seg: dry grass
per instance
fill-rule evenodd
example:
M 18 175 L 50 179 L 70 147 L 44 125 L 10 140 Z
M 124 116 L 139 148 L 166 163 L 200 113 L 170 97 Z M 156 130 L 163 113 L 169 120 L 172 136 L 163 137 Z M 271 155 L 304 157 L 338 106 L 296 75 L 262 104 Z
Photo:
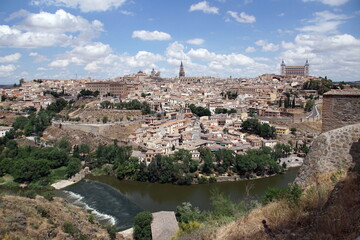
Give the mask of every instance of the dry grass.
M 98 223 L 89 223 L 88 218 L 89 214 L 77 207 L 70 205 L 64 200 L 56 198 L 51 202 L 41 197 L 34 199 L 6 195 L 0 198 L 0 239 L 56 239 L 60 240 L 71 239 L 80 239 L 81 234 L 83 239 L 109 239 L 107 231 L 101 227 Z M 69 222 L 78 230 L 77 234 L 72 235 L 64 232 L 64 222 Z
M 360 235 L 360 178 L 358 174 L 354 173 L 348 173 L 347 175 L 341 172 L 323 174 L 315 180 L 316 184 L 307 188 L 302 196 L 299 204 L 290 204 L 284 201 L 274 202 L 260 208 L 254 210 L 246 216 L 234 222 L 219 228 L 215 233 L 208 237 L 208 239 L 228 240 L 253 239 L 275 239 L 279 240 L 284 239 L 327 239 L 331 240 L 346 239 L 354 239 Z M 261 222 L 266 219 L 266 228 Z

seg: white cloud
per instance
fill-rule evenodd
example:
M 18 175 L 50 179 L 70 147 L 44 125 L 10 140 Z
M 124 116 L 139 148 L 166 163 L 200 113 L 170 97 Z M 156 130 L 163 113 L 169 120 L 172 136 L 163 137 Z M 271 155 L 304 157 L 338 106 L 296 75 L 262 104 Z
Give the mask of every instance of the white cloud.
M 278 45 L 271 43 L 266 42 L 268 41 L 263 40 L 259 40 L 255 42 L 255 44 L 262 47 L 262 50 L 266 52 L 271 51 L 273 52 L 279 50 L 279 45 Z
M 104 11 L 110 10 L 112 9 L 116 9 L 123 5 L 126 1 L 127 0 L 31 0 L 31 4 L 36 6 L 43 5 L 51 5 L 59 7 L 77 8 L 81 10 L 83 12 Z
M 196 11 L 201 11 L 205 13 L 214 14 L 218 14 L 219 9 L 216 7 L 211 7 L 207 1 L 203 1 L 198 3 L 197 3 L 190 6 L 189 12 Z
M 15 71 L 17 67 L 15 65 L 11 64 L 7 65 L 0 65 L 0 77 L 7 77 L 11 75 Z
M 339 6 L 344 4 L 348 2 L 350 0 L 303 0 L 303 2 L 311 2 L 315 1 L 320 2 L 327 5 L 334 6 Z
M 69 60 L 65 59 L 61 59 L 63 60 L 57 60 L 53 61 L 48 65 L 51 67 L 60 68 L 64 68 L 68 66 L 69 64 Z
M 185 49 L 184 45 L 181 44 L 176 41 L 176 42 L 171 43 L 167 48 L 165 53 L 167 57 L 171 58 L 169 59 L 174 59 L 179 61 L 180 63 L 180 60 L 185 60 L 189 59 L 187 55 L 185 54 L 184 49 Z
M 191 39 L 186 42 L 189 44 L 196 45 L 200 45 L 204 43 L 204 39 L 200 38 L 194 38 L 196 39 Z
M 247 13 L 242 12 L 239 14 L 236 12 L 232 11 L 228 11 L 227 14 L 228 14 L 232 17 L 238 22 L 243 23 L 254 23 L 256 20 L 255 16 L 249 15 L 245 14 Z
M 338 32 L 337 28 L 340 24 L 344 23 L 344 20 L 349 18 L 348 16 L 341 14 L 335 14 L 328 11 L 323 11 L 321 12 L 315 12 L 314 14 L 314 18 L 307 21 L 310 25 L 305 26 L 301 28 L 296 29 L 304 32 L 327 33 L 336 33 Z
M 246 48 L 245 51 L 247 53 L 251 53 L 256 51 L 257 50 L 253 47 L 250 46 Z
M 59 46 L 78 45 L 79 43 L 86 42 L 95 37 L 102 31 L 103 24 L 97 20 L 90 22 L 79 16 L 75 16 L 60 9 L 55 12 L 54 14 L 46 12 L 41 12 L 37 14 L 28 13 L 23 21 L 16 25 L 11 26 L 5 25 L 0 25 L 0 47 L 30 48 L 45 47 L 57 45 Z
M 215 60 L 215 58 L 218 56 L 214 53 L 210 52 L 206 49 L 202 48 L 198 49 L 195 49 L 197 50 L 192 49 L 188 52 L 188 56 L 192 58 L 198 59 L 206 61 L 210 61 Z
M 34 62 L 37 63 L 45 61 L 49 60 L 48 59 L 47 57 L 39 54 L 40 53 L 35 52 L 31 52 L 30 51 L 29 56 L 34 58 Z
M 123 14 L 129 16 L 135 16 L 135 13 L 133 12 L 128 11 L 124 10 L 121 10 L 123 11 L 119 11 Z
M 17 18 L 21 18 L 25 17 L 30 14 L 29 12 L 23 9 L 22 9 L 18 11 L 13 13 L 7 18 L 6 17 L 5 21 L 10 21 Z
M 156 31 L 152 31 L 138 30 L 139 31 L 134 31 L 132 35 L 132 38 L 138 38 L 142 40 L 156 40 L 160 41 L 169 40 L 171 39 L 171 35 L 167 33 L 163 32 Z
M 130 56 L 126 54 L 120 55 L 110 54 L 104 57 L 91 62 L 86 65 L 84 69 L 87 71 L 92 72 L 112 73 L 116 74 L 120 71 L 127 72 L 132 69 L 137 68 L 156 67 L 155 63 L 163 60 L 163 57 L 160 55 L 145 51 L 140 51 L 134 56 Z
M 1 57 L 0 58 L 0 63 L 14 63 L 18 61 L 21 57 L 21 54 L 20 53 L 17 53 L 9 55 Z

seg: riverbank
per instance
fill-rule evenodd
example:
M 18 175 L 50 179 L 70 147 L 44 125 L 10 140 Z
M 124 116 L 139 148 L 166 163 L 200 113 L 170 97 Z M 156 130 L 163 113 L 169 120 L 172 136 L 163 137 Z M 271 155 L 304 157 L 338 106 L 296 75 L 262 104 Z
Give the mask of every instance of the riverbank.
M 58 190 L 65 188 L 80 181 L 85 178 L 86 175 L 91 173 L 91 172 L 88 167 L 83 168 L 81 171 L 70 178 L 66 180 L 61 180 L 57 182 L 52 184 L 51 186 Z

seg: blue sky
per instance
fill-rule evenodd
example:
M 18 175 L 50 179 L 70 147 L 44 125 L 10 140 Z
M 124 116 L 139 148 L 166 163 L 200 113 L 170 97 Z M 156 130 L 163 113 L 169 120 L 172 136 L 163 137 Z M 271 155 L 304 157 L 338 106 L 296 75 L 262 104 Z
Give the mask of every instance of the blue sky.
M 303 65 L 308 58 L 310 65 L 310 74 L 316 76 L 326 76 L 336 81 L 351 81 L 360 80 L 360 0 L 210 0 L 206 1 L 182 0 L 0 0 L 0 84 L 15 83 L 21 78 L 28 80 L 43 78 L 67 79 L 89 77 L 96 79 L 106 79 L 136 72 L 140 70 L 150 73 L 152 67 L 160 71 L 163 77 L 175 77 L 178 73 L 180 61 L 184 62 L 186 76 L 253 77 L 266 73 L 279 73 L 279 66 L 283 58 L 287 65 Z

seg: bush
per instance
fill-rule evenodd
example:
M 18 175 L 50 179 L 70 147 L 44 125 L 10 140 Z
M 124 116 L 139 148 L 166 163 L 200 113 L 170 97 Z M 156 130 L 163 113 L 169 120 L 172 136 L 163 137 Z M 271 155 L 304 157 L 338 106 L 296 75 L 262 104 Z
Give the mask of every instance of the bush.
M 50 216 L 48 210 L 47 210 L 43 207 L 38 205 L 35 207 L 37 211 L 40 215 L 42 217 L 48 218 Z
M 80 230 L 76 227 L 70 222 L 64 222 L 63 226 L 63 230 L 66 234 L 67 233 L 71 235 L 74 235 L 78 233 L 79 231 Z
M 94 215 L 90 214 L 88 217 L 88 221 L 93 224 L 94 222 Z
M 114 225 L 107 225 L 107 226 L 106 228 L 110 238 L 111 239 L 113 240 L 116 239 L 116 231 L 117 233 L 116 226 Z
M 136 215 L 134 221 L 134 239 L 137 240 L 150 240 L 152 239 L 151 228 L 151 223 L 153 219 L 152 215 L 151 213 L 147 211 L 143 211 Z
M 196 230 L 200 227 L 201 224 L 199 222 L 195 221 L 192 221 L 188 223 L 181 223 L 180 226 L 181 230 L 188 233 Z
M 284 200 L 291 204 L 298 204 L 301 196 L 302 192 L 301 188 L 297 185 L 295 185 L 285 188 L 272 188 L 267 191 L 263 199 L 263 203 L 266 204 L 271 202 L 276 201 Z
M 196 207 L 194 207 L 188 202 L 183 202 L 181 206 L 177 206 L 176 209 L 176 217 L 178 222 L 184 223 L 188 223 L 192 222 L 199 221 L 203 220 L 203 215 L 200 210 Z

